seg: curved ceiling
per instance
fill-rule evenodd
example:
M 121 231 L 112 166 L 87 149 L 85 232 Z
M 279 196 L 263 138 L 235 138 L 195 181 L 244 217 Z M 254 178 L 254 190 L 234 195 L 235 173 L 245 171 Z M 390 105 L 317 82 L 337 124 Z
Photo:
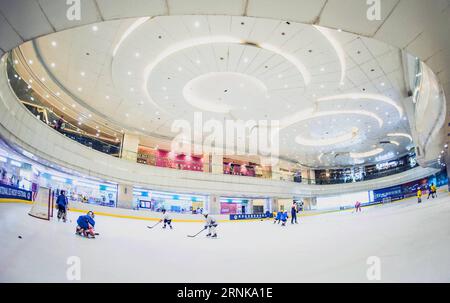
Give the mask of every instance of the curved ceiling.
M 201 112 L 204 120 L 280 120 L 280 156 L 310 166 L 337 166 L 358 164 L 351 155 L 382 147 L 384 153 L 395 156 L 405 153 L 411 141 L 403 136 L 394 139 L 399 145 L 379 143 L 389 139 L 388 134 L 409 134 L 409 127 L 401 103 L 405 90 L 400 50 L 380 42 L 351 34 L 298 23 L 270 19 L 224 16 L 171 16 L 111 21 L 77 28 L 42 37 L 35 42 L 22 45 L 21 50 L 38 78 L 53 79 L 46 82 L 48 88 L 59 93 L 59 102 L 73 108 L 73 98 L 66 97 L 75 96 L 77 112 L 92 115 L 92 119 L 82 123 L 95 123 L 97 119 L 106 119 L 117 128 L 146 135 L 170 138 L 174 137 L 171 127 L 174 120 L 182 119 L 193 123 L 194 112 Z M 367 163 L 376 161 L 374 157 L 368 156 L 363 160 Z M 333 156 L 338 153 L 347 155 L 337 158 Z

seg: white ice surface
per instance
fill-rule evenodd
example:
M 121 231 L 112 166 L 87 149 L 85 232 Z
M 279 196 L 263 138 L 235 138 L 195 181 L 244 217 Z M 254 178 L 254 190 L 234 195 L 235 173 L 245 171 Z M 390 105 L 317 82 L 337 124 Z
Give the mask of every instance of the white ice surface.
M 418 204 L 414 199 L 382 206 L 364 208 L 362 213 L 342 212 L 301 218 L 298 225 L 289 225 L 284 228 L 269 221 L 221 223 L 218 228 L 219 239 L 207 239 L 204 232 L 195 238 L 188 238 L 187 234 L 193 234 L 203 228 L 201 223 L 174 223 L 174 230 L 162 230 L 160 225 L 153 229 L 145 228 L 155 222 L 100 216 L 96 217 L 96 231 L 102 234 L 94 240 L 85 239 L 74 235 L 75 220 L 81 213 L 69 213 L 70 222 L 44 221 L 28 216 L 29 204 L 0 204 L 0 282 L 69 282 L 66 277 L 68 256 L 78 256 L 81 261 L 81 282 L 368 282 L 366 272 L 369 267 L 366 263 L 369 256 L 378 256 L 381 261 L 381 282 L 450 282 L 450 196 L 446 193 L 441 193 L 439 198 Z

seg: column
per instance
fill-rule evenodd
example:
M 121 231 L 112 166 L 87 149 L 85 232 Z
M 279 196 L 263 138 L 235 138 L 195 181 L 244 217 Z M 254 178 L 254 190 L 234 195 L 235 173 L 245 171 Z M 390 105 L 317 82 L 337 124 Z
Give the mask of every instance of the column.
M 220 155 L 212 154 L 210 155 L 209 156 L 209 164 L 210 168 L 209 171 L 214 174 L 223 174 L 223 155 Z
M 137 155 L 139 143 L 139 138 L 137 135 L 125 134 L 123 138 L 122 149 L 121 158 L 124 159 L 134 162 L 137 162 Z
M 303 168 L 301 169 L 302 183 L 307 184 L 315 184 L 315 171 L 311 169 Z
M 274 180 L 281 180 L 281 176 L 280 169 L 279 165 L 272 165 L 271 168 L 271 179 Z
M 253 214 L 253 201 L 252 199 L 248 199 L 250 200 L 246 200 L 248 201 L 247 206 L 246 213 L 249 214 Z
M 207 211 L 211 214 L 220 214 L 220 196 L 215 194 L 212 194 L 208 196 L 207 207 Z
M 277 212 L 279 209 L 278 199 L 274 198 L 270 198 L 269 201 L 270 209 L 268 209 L 272 212 Z
M 119 208 L 131 209 L 135 208 L 135 206 L 133 200 L 133 186 L 128 184 L 120 184 L 118 185 L 117 206 Z

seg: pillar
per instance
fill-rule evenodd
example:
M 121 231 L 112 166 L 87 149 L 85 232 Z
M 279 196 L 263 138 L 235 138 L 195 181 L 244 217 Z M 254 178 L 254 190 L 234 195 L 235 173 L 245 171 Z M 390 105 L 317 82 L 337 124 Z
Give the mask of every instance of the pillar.
M 132 185 L 124 184 L 120 184 L 118 185 L 117 206 L 119 208 L 132 209 L 136 207 L 134 204 L 133 199 L 133 187 Z
M 137 135 L 125 134 L 123 138 L 121 157 L 123 159 L 125 159 L 133 162 L 137 162 L 137 157 L 139 142 L 139 138 Z
M 207 207 L 206 206 L 207 211 L 211 214 L 220 214 L 220 196 L 219 196 L 215 194 L 212 194 L 208 196 Z
M 223 174 L 223 155 L 221 155 L 211 154 L 209 157 L 209 167 L 210 165 L 209 171 L 214 174 Z
M 248 201 L 247 206 L 246 213 L 249 214 L 253 214 L 253 201 L 252 199 L 248 199 L 250 200 L 246 200 Z
M 281 180 L 281 176 L 280 167 L 279 165 L 272 165 L 271 168 L 271 179 L 274 180 Z
M 302 183 L 307 184 L 315 184 L 315 171 L 311 169 L 305 168 L 303 168 L 301 169 Z
M 269 200 L 269 208 L 270 206 L 269 210 L 272 212 L 277 212 L 279 209 L 278 200 L 275 198 L 271 198 L 267 200 Z

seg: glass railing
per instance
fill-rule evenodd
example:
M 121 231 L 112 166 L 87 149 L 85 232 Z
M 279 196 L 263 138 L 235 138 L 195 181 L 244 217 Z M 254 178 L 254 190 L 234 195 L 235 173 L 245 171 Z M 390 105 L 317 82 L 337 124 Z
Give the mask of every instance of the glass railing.
M 50 95 L 45 96 L 45 87 L 39 84 L 39 79 L 33 78 L 27 74 L 28 81 L 25 81 L 16 70 L 15 65 L 20 64 L 19 58 L 13 59 L 11 52 L 7 59 L 7 73 L 10 85 L 16 96 L 29 111 L 41 121 L 59 132 L 63 135 L 77 142 L 95 150 L 117 157 L 120 157 L 120 152 L 122 136 L 116 136 L 103 134 L 99 131 L 80 123 L 79 125 L 75 119 L 56 113 L 50 102 L 46 98 Z M 40 93 L 34 88 L 39 87 Z M 61 113 L 64 110 L 57 110 Z

